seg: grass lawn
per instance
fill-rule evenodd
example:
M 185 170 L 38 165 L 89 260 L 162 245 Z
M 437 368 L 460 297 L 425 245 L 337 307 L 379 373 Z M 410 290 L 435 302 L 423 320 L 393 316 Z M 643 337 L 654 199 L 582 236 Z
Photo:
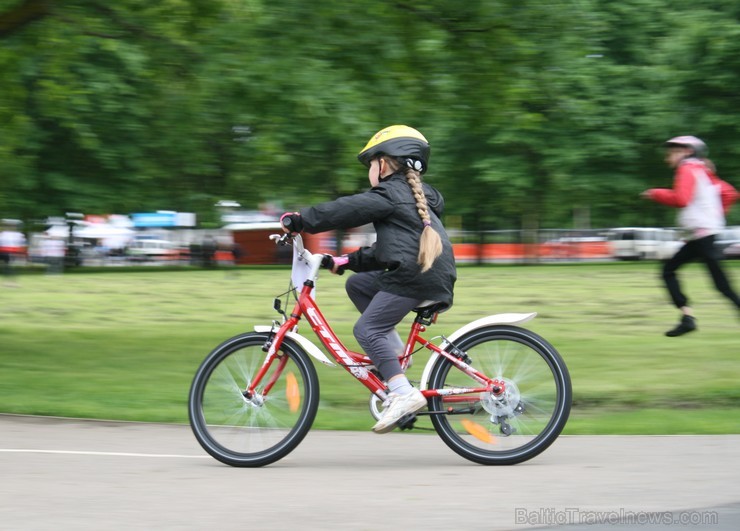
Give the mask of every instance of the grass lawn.
M 16 286 L 0 285 L 0 412 L 10 413 L 187 423 L 186 401 L 191 379 L 203 357 L 224 339 L 250 329 L 254 324 L 269 324 L 275 315 L 271 300 L 287 288 L 289 269 L 277 268 L 243 268 L 229 273 L 218 270 L 76 272 L 57 276 L 32 274 L 18 276 Z M 574 408 L 564 433 L 663 434 L 694 433 L 740 433 L 740 316 L 712 286 L 707 273 L 699 264 L 686 267 L 680 274 L 698 317 L 699 331 L 680 338 L 665 338 L 662 333 L 677 321 L 677 311 L 671 307 L 659 278 L 658 263 L 617 263 L 560 265 L 460 267 L 455 304 L 427 334 L 448 334 L 471 320 L 493 313 L 538 311 L 540 316 L 526 325 L 549 340 L 561 353 L 570 369 L 574 388 Z M 367 410 L 368 393 L 342 370 L 317 364 L 321 383 L 321 405 L 315 428 L 368 430 L 374 423 Z M 357 315 L 343 291 L 344 277 L 324 276 L 319 284 L 318 299 L 323 312 L 350 348 L 358 348 L 350 332 Z M 740 290 L 740 261 L 726 261 L 725 267 Z M 409 375 L 418 378 L 426 360 L 422 351 Z M 314 339 L 306 326 L 302 332 Z

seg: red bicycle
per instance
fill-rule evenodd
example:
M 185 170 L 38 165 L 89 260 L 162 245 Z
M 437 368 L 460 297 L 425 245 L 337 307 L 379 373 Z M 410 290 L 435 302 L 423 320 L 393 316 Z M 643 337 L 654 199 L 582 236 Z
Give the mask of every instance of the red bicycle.
M 348 350 L 334 333 L 312 296 L 324 256 L 304 249 L 301 236 L 272 235 L 278 244 L 293 244 L 294 260 L 291 286 L 287 293 L 296 299 L 289 316 L 284 310 L 279 296 L 273 306 L 283 319 L 226 340 L 208 355 L 197 370 L 189 394 L 189 420 L 195 436 L 204 449 L 216 459 L 231 466 L 254 467 L 268 465 L 288 455 L 301 442 L 313 424 L 319 405 L 319 381 L 311 357 L 327 365 L 340 365 L 371 392 L 370 411 L 377 421 L 389 391 L 367 355 Z M 558 352 L 542 337 L 518 325 L 535 317 L 536 313 L 511 313 L 486 316 L 468 324 L 434 344 L 421 336 L 443 308 L 433 304 L 418 308 L 400 361 L 405 371 L 413 355 L 423 348 L 431 353 L 418 386 L 428 400 L 428 408 L 399 421 L 400 429 L 411 429 L 418 416 L 429 416 L 436 432 L 451 449 L 466 459 L 485 465 L 511 465 L 533 458 L 552 444 L 567 422 L 573 397 L 568 369 Z M 297 330 L 304 316 L 332 359 Z

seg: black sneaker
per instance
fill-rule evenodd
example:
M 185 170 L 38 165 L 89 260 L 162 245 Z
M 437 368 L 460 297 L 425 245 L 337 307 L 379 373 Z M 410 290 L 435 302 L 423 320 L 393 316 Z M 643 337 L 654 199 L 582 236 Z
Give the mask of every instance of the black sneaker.
M 665 335 L 669 337 L 675 337 L 680 336 L 693 331 L 697 329 L 696 320 L 693 316 L 685 315 L 681 318 L 680 323 L 674 328 L 666 332 Z

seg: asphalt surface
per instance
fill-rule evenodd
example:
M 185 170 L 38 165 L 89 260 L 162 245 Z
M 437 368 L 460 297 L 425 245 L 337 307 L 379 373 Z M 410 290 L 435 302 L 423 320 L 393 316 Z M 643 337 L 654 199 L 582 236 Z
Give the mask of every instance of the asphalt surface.
M 186 426 L 0 415 L 0 529 L 5 530 L 198 530 L 304 530 L 434 530 L 516 530 L 538 528 L 565 530 L 672 529 L 740 530 L 740 436 L 561 436 L 550 449 L 531 461 L 511 467 L 487 467 L 468 462 L 447 448 L 435 434 L 393 433 L 384 435 L 356 432 L 312 431 L 292 454 L 271 466 L 257 469 L 230 468 L 205 455 Z

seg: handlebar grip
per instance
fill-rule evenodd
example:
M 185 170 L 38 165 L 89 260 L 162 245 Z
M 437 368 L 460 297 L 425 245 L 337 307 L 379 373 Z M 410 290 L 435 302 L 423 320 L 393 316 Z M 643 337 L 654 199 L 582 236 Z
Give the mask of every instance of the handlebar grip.
M 299 233 L 303 231 L 303 224 L 301 218 L 300 213 L 296 212 L 285 212 L 280 218 L 280 222 L 283 228 L 291 233 Z
M 326 269 L 333 270 L 336 264 L 333 256 L 328 254 L 324 254 L 321 263 L 321 267 Z M 340 276 L 344 274 L 344 267 L 338 267 L 336 273 L 336 274 Z

